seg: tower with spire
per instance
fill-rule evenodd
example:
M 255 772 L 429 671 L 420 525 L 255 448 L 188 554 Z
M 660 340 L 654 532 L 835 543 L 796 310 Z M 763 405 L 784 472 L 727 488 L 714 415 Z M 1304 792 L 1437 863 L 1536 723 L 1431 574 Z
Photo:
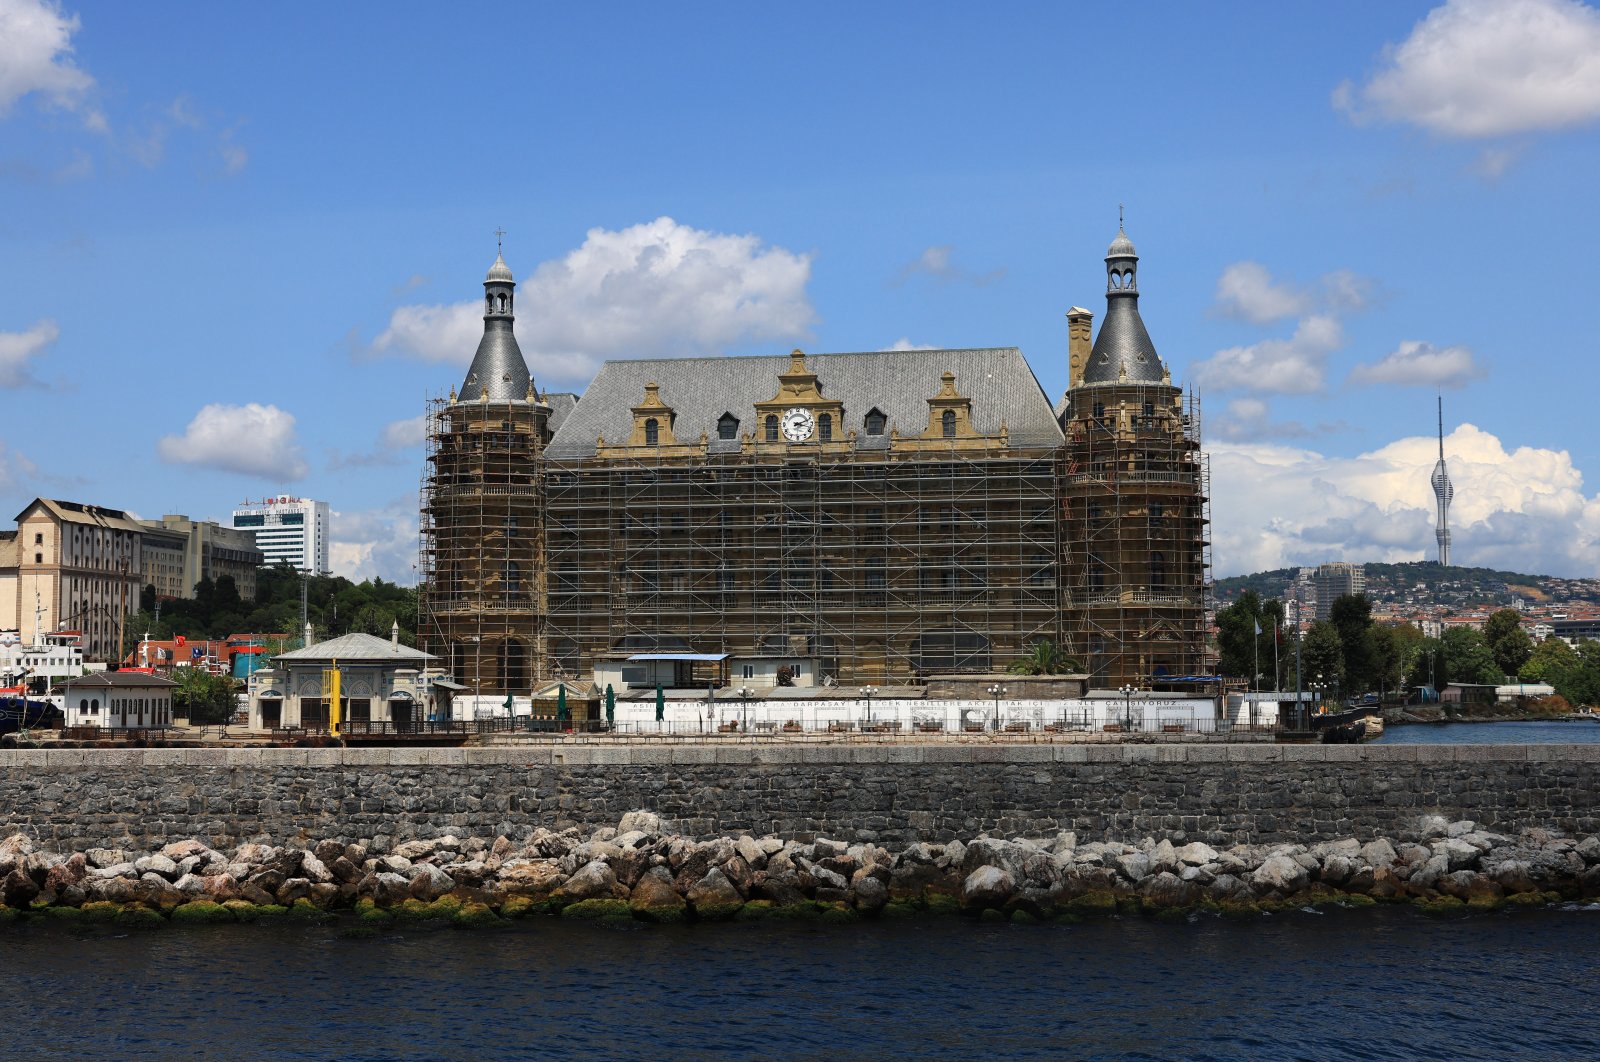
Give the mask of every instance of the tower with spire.
M 1449 509 L 1453 499 L 1453 485 L 1449 477 L 1443 447 L 1442 398 L 1442 394 L 1438 398 L 1438 458 L 1430 480 L 1436 503 L 1436 537 L 1439 564 L 1444 567 L 1450 566 L 1451 536 L 1449 525 Z
M 1200 446 L 1199 401 L 1175 385 L 1150 336 L 1139 312 L 1138 255 L 1119 218 L 1119 230 L 1105 254 L 1107 311 L 1086 357 L 1082 351 L 1089 314 L 1074 307 L 1069 390 L 1059 408 L 1065 441 L 1061 474 L 1063 627 L 1069 654 L 1083 664 L 1094 688 L 1152 688 L 1174 678 L 1204 673 L 1205 617 L 1209 578 L 1208 465 Z
M 429 403 L 421 513 L 421 566 L 419 586 L 419 635 L 424 649 L 439 656 L 458 681 L 480 695 L 528 695 L 534 683 L 546 676 L 546 569 L 543 455 L 550 436 L 550 408 L 541 398 L 514 334 L 516 282 L 500 252 L 484 279 L 484 332 L 459 390 Z

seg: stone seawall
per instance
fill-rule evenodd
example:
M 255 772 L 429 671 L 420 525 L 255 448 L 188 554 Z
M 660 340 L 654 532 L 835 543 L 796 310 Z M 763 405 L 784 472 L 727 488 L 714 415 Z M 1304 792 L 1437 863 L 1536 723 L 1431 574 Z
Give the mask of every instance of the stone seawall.
M 1150 836 L 1215 844 L 1333 841 L 1399 835 L 1422 814 L 1472 820 L 1503 833 L 1537 827 L 1578 835 L 1600 833 L 1600 745 L 1380 746 L 929 744 L 565 744 L 467 749 L 174 749 L 0 750 L 0 837 L 20 831 L 51 850 L 69 852 L 100 846 L 149 850 L 192 837 L 221 848 L 255 840 L 284 845 L 329 838 L 382 851 L 403 841 L 447 835 L 523 837 L 535 828 L 592 830 L 612 825 L 633 808 L 655 811 L 682 834 L 702 839 L 745 832 L 803 840 L 821 836 L 884 844 L 993 836 L 1043 837 L 1070 830 L 1087 839 L 1134 840 Z

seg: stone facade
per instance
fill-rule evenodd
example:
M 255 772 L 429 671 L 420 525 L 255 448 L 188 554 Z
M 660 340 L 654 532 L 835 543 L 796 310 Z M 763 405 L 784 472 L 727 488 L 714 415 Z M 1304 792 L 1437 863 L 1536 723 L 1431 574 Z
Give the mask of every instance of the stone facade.
M 101 845 L 149 848 L 194 836 L 218 847 L 261 838 L 284 844 L 327 837 L 383 847 L 406 840 L 443 835 L 520 838 L 534 828 L 613 826 L 631 808 L 658 812 L 684 834 L 703 838 L 746 831 L 801 839 L 820 836 L 890 843 L 996 835 L 1043 836 L 1070 829 L 1087 839 L 1135 840 L 1151 835 L 1221 844 L 1370 838 L 1401 833 L 1422 813 L 1469 819 L 1506 833 L 1537 825 L 1579 835 L 1600 832 L 1600 746 L 1163 746 L 930 744 L 913 745 L 552 745 L 466 749 L 193 749 L 0 751 L 0 836 L 21 830 L 52 850 L 73 851 Z

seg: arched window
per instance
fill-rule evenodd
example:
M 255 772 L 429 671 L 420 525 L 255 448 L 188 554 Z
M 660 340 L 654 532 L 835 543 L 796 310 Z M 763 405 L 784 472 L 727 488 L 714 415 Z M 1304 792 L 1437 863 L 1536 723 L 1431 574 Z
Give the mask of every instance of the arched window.
M 874 408 L 867 413 L 865 419 L 865 430 L 867 435 L 880 436 L 885 433 L 886 417 L 880 410 Z
M 521 572 L 519 563 L 515 561 L 507 561 L 505 567 L 505 581 L 507 593 L 517 593 L 520 589 L 520 580 Z
M 779 421 L 777 415 L 767 415 L 765 422 L 765 440 L 768 442 L 777 442 L 779 439 Z
M 718 420 L 718 438 L 724 440 L 732 440 L 737 439 L 739 423 L 738 419 L 729 412 L 725 412 Z
M 497 296 L 498 302 L 498 308 L 501 313 L 506 312 L 508 307 L 508 296 L 502 293 Z
M 824 413 L 819 418 L 818 424 L 819 438 L 820 442 L 831 442 L 833 437 L 832 433 L 833 429 L 833 424 L 831 414 Z
M 653 447 L 659 445 L 659 426 L 658 421 L 654 418 L 650 418 L 645 421 L 645 445 Z
M 492 314 L 494 311 L 494 296 L 491 294 L 486 294 L 486 308 L 485 312 Z
M 954 438 L 956 434 L 956 415 L 954 411 L 950 410 L 945 410 L 941 416 L 942 434 L 944 438 Z

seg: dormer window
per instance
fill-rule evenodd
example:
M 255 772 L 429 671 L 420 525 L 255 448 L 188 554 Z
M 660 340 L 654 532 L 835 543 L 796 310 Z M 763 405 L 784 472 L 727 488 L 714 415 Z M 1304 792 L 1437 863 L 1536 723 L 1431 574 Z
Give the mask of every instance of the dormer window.
M 659 446 L 659 422 L 654 418 L 650 418 L 645 421 L 645 445 L 652 447 Z
M 886 417 L 878 408 L 874 408 L 866 414 L 864 425 L 866 434 L 873 436 L 880 436 L 885 433 L 886 425 Z
M 717 426 L 718 438 L 722 440 L 734 440 L 738 438 L 739 420 L 730 412 L 726 412 L 718 419 Z
M 942 436 L 945 438 L 954 438 L 956 435 L 956 413 L 951 410 L 947 410 L 942 413 L 941 420 Z
M 822 442 L 831 442 L 833 438 L 833 423 L 831 414 L 823 413 L 818 419 L 818 426 L 819 440 Z

